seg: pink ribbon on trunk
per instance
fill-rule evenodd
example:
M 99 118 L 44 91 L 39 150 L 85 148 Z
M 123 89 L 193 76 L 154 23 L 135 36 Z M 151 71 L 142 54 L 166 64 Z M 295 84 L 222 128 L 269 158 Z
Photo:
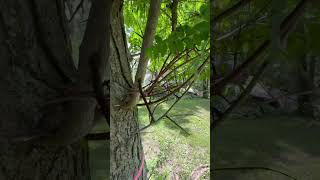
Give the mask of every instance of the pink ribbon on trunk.
M 142 156 L 142 160 L 141 164 L 137 173 L 133 178 L 133 180 L 138 180 L 142 173 L 144 165 L 144 156 Z

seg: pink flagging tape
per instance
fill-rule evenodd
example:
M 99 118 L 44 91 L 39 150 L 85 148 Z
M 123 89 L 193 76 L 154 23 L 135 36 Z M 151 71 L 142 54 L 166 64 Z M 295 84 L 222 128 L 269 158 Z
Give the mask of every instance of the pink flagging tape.
M 144 156 L 142 156 L 142 160 L 139 170 L 135 176 L 134 176 L 133 180 L 138 180 L 138 179 L 141 175 L 143 170 L 144 164 Z

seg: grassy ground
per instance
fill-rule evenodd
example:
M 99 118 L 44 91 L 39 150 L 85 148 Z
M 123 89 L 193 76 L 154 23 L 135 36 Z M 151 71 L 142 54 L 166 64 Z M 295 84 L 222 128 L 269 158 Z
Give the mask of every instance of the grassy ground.
M 319 141 L 320 127 L 307 127 L 306 120 L 300 117 L 276 116 L 274 117 L 267 117 L 256 119 L 240 119 L 229 120 L 224 124 L 217 128 L 213 136 L 214 146 L 213 155 L 215 157 L 215 167 L 257 166 L 263 166 L 283 171 L 295 177 L 300 180 L 320 180 L 320 145 Z M 291 179 L 275 173 L 259 170 L 249 171 L 216 171 L 211 179 L 218 180 L 287 180 Z
M 89 156 L 90 166 L 91 180 L 107 180 L 111 179 L 109 177 L 110 173 L 109 171 L 110 167 L 110 163 L 107 161 L 111 158 L 109 158 L 110 148 L 109 150 L 110 145 L 109 141 L 90 141 L 89 144 Z M 108 131 L 106 122 L 101 122 L 94 127 L 93 132 L 104 132 Z
M 209 100 L 198 98 L 185 98 L 180 101 L 170 113 L 170 116 L 190 134 L 188 134 L 180 129 L 170 121 L 167 119 L 163 119 L 155 125 L 148 128 L 142 133 L 142 137 L 147 166 L 149 170 L 149 174 L 152 174 L 151 179 L 170 179 L 172 176 L 177 175 L 182 179 L 189 179 L 190 176 L 194 169 L 202 165 L 210 165 L 210 142 L 209 119 L 210 110 L 209 109 Z M 144 107 L 139 109 L 139 120 L 142 127 L 147 124 L 148 124 L 149 120 L 147 111 Z M 163 114 L 172 102 L 168 102 L 162 104 L 158 111 L 155 114 L 156 118 Z M 207 171 L 202 177 L 201 179 L 209 179 L 209 172 Z

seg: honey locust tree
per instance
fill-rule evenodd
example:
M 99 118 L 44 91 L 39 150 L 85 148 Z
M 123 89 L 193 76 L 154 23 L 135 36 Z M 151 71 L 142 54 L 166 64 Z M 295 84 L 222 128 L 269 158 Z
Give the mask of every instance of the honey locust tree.
M 141 142 L 138 131 L 139 132 L 153 125 L 157 122 L 164 119 L 174 121 L 170 116 L 170 111 L 173 107 L 183 96 L 197 79 L 202 78 L 208 78 L 209 68 L 208 69 L 209 35 L 209 10 L 207 1 L 166 1 L 158 2 L 157 6 L 153 8 L 155 1 L 124 1 L 124 6 L 123 11 L 124 21 L 122 27 L 123 35 L 128 44 L 128 48 L 123 50 L 118 48 L 119 52 L 127 52 L 126 60 L 119 64 L 121 71 L 118 71 L 118 78 L 122 78 L 121 83 L 114 81 L 115 84 L 111 84 L 111 94 L 116 90 L 119 94 L 119 89 L 124 93 L 121 97 L 120 102 L 112 103 L 111 113 L 116 112 L 117 116 L 124 113 L 128 115 L 128 112 L 132 113 L 130 118 L 135 128 L 130 128 L 129 134 L 124 131 L 125 139 L 131 139 L 128 144 L 132 141 L 137 142 L 141 146 Z M 137 106 L 146 106 L 149 112 L 150 118 L 150 124 L 139 129 L 139 125 L 137 119 Z M 166 112 L 156 119 L 153 114 L 158 105 L 172 97 L 176 97 L 175 102 Z M 142 147 L 140 147 L 137 155 L 127 155 L 138 161 L 140 161 L 140 168 L 143 161 L 143 154 Z M 117 121 L 117 127 L 122 128 L 128 126 L 128 120 L 121 122 Z M 134 166 L 133 172 L 136 174 L 138 166 Z M 121 139 L 118 138 L 115 142 L 119 141 L 119 145 Z M 125 147 L 129 149 L 133 149 L 129 146 Z M 148 78 L 145 77 L 148 72 Z M 115 145 L 114 148 L 120 148 Z M 113 146 L 111 151 L 114 151 Z M 112 88 L 115 87 L 113 92 Z

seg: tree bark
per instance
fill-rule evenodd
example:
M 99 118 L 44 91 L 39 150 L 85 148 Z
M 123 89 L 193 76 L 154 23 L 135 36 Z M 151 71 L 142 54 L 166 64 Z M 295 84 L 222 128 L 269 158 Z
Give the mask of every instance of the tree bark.
M 51 0 L 9 0 L 11 1 L 0 0 L 0 52 L 1 56 L 0 71 L 0 113 L 2 117 L 0 121 L 0 179 L 9 180 L 58 180 L 90 180 L 88 162 L 88 146 L 86 140 L 79 140 L 71 145 L 66 146 L 50 147 L 43 144 L 36 145 L 23 140 L 28 140 L 34 136 L 45 135 L 55 130 L 59 125 L 63 124 L 62 120 L 65 114 L 62 106 L 47 106 L 43 107 L 47 102 L 62 96 L 66 88 L 74 83 L 77 79 L 75 67 L 72 60 L 71 53 L 71 45 L 66 27 L 64 4 L 62 0 L 53 1 Z
M 110 110 L 111 114 L 111 159 L 111 179 L 116 180 L 132 179 L 139 174 L 139 169 L 144 160 L 144 156 L 139 129 L 137 107 L 135 106 L 129 109 L 121 107 L 123 100 L 130 95 L 130 90 L 133 86 L 133 82 L 129 62 L 130 62 L 127 44 L 124 29 L 122 10 L 123 1 L 119 0 L 115 0 L 113 4 L 111 23 L 111 55 L 110 59 L 111 73 L 110 89 L 111 93 L 110 102 L 111 100 L 111 106 Z M 139 178 L 140 180 L 147 179 L 147 170 L 144 164 Z

